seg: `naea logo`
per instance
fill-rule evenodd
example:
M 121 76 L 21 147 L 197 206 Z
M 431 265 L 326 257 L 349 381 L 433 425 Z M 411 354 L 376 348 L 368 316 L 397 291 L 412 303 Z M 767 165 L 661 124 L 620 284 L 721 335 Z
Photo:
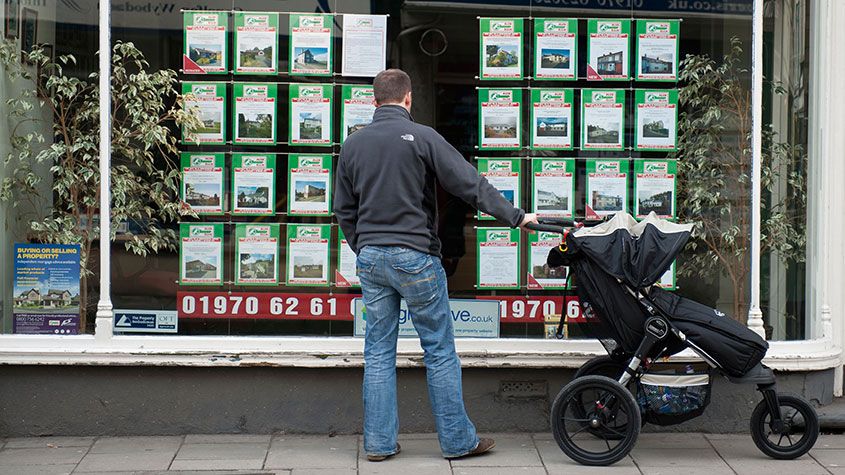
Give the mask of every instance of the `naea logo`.
M 543 102 L 560 101 L 564 100 L 564 95 L 563 91 L 541 91 L 540 96 L 541 101 Z
M 488 164 L 488 171 L 511 171 L 511 161 L 489 161 Z
M 303 157 L 299 157 L 298 162 L 298 168 L 322 168 L 322 157 L 316 156 L 307 156 Z
M 323 87 L 300 87 L 299 92 L 299 98 L 323 98 Z
M 609 162 L 596 162 L 596 172 L 619 172 L 620 168 L 620 162 L 614 161 Z
M 297 238 L 306 239 L 317 239 L 321 237 L 321 229 L 318 227 L 299 227 L 297 230 Z
M 542 171 L 562 171 L 566 169 L 566 164 L 562 161 L 547 161 L 542 163 Z
M 215 85 L 205 84 L 196 84 L 192 86 L 191 91 L 193 95 L 198 96 L 216 96 L 217 89 Z
M 593 91 L 592 96 L 592 102 L 616 102 L 616 93 L 611 91 Z
M 495 102 L 513 102 L 513 91 L 509 90 L 491 90 L 489 93 L 489 100 Z
M 324 27 L 324 18 L 320 16 L 304 16 L 300 18 L 300 26 L 309 28 L 320 27 Z
M 269 237 L 271 234 L 270 230 L 270 226 L 253 225 L 246 228 L 246 237 Z
M 487 241 L 498 242 L 504 241 L 509 242 L 510 240 L 510 231 L 504 230 L 489 230 L 486 234 Z
M 217 26 L 219 19 L 218 15 L 212 14 L 195 14 L 193 18 L 195 26 Z
M 668 163 L 664 162 L 644 162 L 644 173 L 668 173 Z
M 669 98 L 669 92 L 645 92 L 645 102 L 668 102 Z
M 244 95 L 248 97 L 266 97 L 268 93 L 268 86 L 264 85 L 248 85 L 243 87 Z
M 547 21 L 545 24 L 545 31 L 548 32 L 566 33 L 569 32 L 569 26 L 568 22 L 562 21 Z
M 506 31 L 514 31 L 514 20 L 490 20 L 490 31 L 495 31 L 499 32 Z
M 250 27 L 269 26 L 269 15 L 245 15 L 244 20 L 244 24 Z
M 646 25 L 646 33 L 652 34 L 661 33 L 670 33 L 670 24 L 665 22 L 648 22 Z
M 243 157 L 242 162 L 242 167 L 266 167 L 267 161 L 267 156 L 249 156 L 247 157 Z
M 601 33 L 617 33 L 622 31 L 622 27 L 621 22 L 615 21 L 599 21 L 597 24 L 597 31 Z
M 190 226 L 189 237 L 213 237 L 214 233 L 214 226 Z
M 374 96 L 374 92 L 372 88 L 353 88 L 351 91 L 351 97 L 354 99 L 372 99 Z
M 198 156 L 191 156 L 190 161 L 190 167 L 207 167 L 214 166 L 214 157 L 206 155 L 200 155 Z

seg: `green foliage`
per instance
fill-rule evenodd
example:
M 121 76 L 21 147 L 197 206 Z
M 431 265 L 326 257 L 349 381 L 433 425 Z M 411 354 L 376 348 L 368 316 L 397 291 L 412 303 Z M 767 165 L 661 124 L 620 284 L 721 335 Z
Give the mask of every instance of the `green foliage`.
M 21 93 L 7 100 L 11 151 L 4 159 L 8 171 L 0 186 L 0 200 L 19 208 L 28 203 L 27 212 L 34 213 L 29 225 L 29 238 L 38 242 L 81 244 L 84 279 L 93 273 L 88 265 L 93 242 L 99 238 L 100 173 L 99 168 L 99 80 L 97 71 L 81 78 L 64 74 L 65 66 L 75 63 L 73 56 L 63 56 L 54 61 L 38 46 L 24 55 L 36 68 L 20 63 L 20 54 L 13 41 L 0 42 L 0 58 L 8 79 Z M 181 108 L 182 98 L 176 93 L 177 73 L 171 70 L 151 71 L 142 53 L 131 43 L 117 42 L 112 50 L 112 161 L 111 174 L 112 216 L 111 237 L 115 239 L 118 228 L 128 223 L 138 223 L 144 231 L 138 234 L 124 233 L 120 239 L 128 250 L 139 255 L 175 249 L 178 235 L 167 224 L 178 220 L 182 210 L 178 195 L 180 177 L 176 159 L 177 149 L 172 127 L 183 127 L 192 130 L 200 125 L 194 114 Z M 86 302 L 82 302 L 82 315 L 84 320 Z M 31 74 L 30 69 L 37 69 L 38 74 Z
M 733 37 L 729 53 L 718 64 L 707 55 L 689 55 L 680 63 L 679 76 L 682 86 L 679 91 L 680 102 L 678 167 L 679 173 L 679 211 L 682 222 L 694 223 L 693 235 L 679 273 L 685 276 L 707 277 L 719 273 L 730 278 L 734 292 L 734 317 L 744 321 L 747 312 L 746 299 L 750 269 L 751 221 L 752 128 L 749 71 L 743 67 L 743 54 L 741 42 Z M 769 125 L 763 127 L 763 145 L 761 182 L 764 198 L 769 195 L 770 201 L 762 220 L 762 251 L 774 251 L 786 262 L 802 262 L 805 256 L 806 188 L 806 154 L 801 147 L 779 141 Z M 774 199 L 770 193 L 774 185 L 785 182 L 790 190 L 783 198 Z M 775 93 L 783 93 L 782 88 L 774 87 Z

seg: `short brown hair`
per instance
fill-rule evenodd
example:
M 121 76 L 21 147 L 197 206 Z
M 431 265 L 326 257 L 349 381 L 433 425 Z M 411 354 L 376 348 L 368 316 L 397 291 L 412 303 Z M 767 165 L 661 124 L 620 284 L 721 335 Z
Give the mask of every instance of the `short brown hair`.
M 411 91 L 411 80 L 407 73 L 399 69 L 386 69 L 378 74 L 374 80 L 374 97 L 377 104 L 395 103 L 399 103 L 403 101 L 407 93 Z

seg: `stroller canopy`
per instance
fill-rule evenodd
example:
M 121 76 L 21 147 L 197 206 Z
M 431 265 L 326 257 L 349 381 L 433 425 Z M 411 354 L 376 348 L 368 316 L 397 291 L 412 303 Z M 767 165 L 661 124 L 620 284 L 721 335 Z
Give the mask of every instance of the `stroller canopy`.
M 570 242 L 575 244 L 577 250 L 584 253 L 603 271 L 635 288 L 641 288 L 654 285 L 669 268 L 688 240 L 692 228 L 692 224 L 679 224 L 658 218 L 654 212 L 638 223 L 630 214 L 620 212 L 607 222 L 594 227 L 580 229 L 570 236 Z

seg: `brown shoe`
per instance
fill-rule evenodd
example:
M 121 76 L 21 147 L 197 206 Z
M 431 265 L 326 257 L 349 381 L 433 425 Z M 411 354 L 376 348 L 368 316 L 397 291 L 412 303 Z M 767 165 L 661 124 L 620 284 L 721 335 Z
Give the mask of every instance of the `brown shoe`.
M 397 454 L 401 451 L 401 447 L 398 443 L 397 446 L 397 450 L 393 454 L 385 455 L 372 455 L 368 454 L 367 456 L 367 460 L 371 462 L 380 462 L 385 460 L 390 457 L 391 457 Z
M 495 441 L 490 438 L 481 438 L 478 444 L 475 449 L 466 454 L 456 457 L 447 457 L 453 459 L 476 456 L 483 454 L 489 451 L 495 447 Z

